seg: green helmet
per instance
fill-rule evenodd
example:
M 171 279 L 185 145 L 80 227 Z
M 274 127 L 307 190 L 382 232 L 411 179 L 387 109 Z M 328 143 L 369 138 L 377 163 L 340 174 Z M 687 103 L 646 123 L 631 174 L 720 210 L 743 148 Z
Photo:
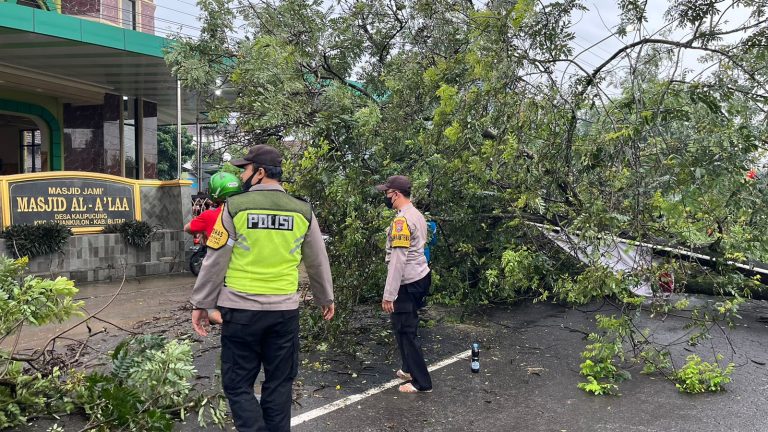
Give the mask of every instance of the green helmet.
M 241 192 L 241 187 L 239 178 L 233 174 L 225 172 L 218 172 L 209 179 L 208 189 L 209 193 L 213 200 L 218 201 L 222 201 L 231 196 Z

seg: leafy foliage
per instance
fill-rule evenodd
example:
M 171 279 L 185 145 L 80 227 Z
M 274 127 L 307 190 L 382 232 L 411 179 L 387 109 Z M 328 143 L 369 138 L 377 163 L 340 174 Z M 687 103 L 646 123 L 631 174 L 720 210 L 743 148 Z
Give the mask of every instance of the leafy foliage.
M 0 387 L 0 429 L 4 429 L 9 427 L 25 425 L 31 416 L 42 414 L 55 414 L 70 413 L 76 408 L 72 399 L 62 392 L 61 385 L 62 372 L 56 367 L 50 375 L 44 375 L 40 373 L 30 374 L 23 373 L 23 365 L 19 362 L 13 362 L 7 370 L 3 379 L 3 383 Z
M 83 407 L 90 418 L 90 423 L 100 426 L 96 429 L 105 431 L 120 428 L 135 430 L 171 431 L 178 416 L 183 420 L 189 411 L 198 411 L 199 421 L 204 425 L 206 411 L 216 424 L 222 427 L 224 419 L 223 399 L 192 395 L 190 381 L 196 374 L 192 361 L 191 344 L 187 341 L 168 341 L 157 335 L 143 335 L 121 341 L 112 354 L 112 370 L 110 375 L 98 373 L 85 374 L 76 372 L 72 374 L 67 385 L 71 387 L 75 394 L 74 399 L 78 405 Z
M 79 291 L 74 287 L 74 282 L 63 277 L 59 277 L 53 280 L 30 276 L 22 276 L 28 262 L 28 258 L 12 259 L 0 257 L 0 312 L 0 334 L 3 340 L 19 328 L 25 325 L 41 326 L 53 322 L 62 322 L 70 317 L 81 314 L 79 308 L 84 304 L 80 301 L 73 301 L 72 297 Z
M 157 132 L 157 147 L 158 155 L 157 171 L 159 180 L 172 180 L 177 178 L 178 156 L 178 147 L 177 142 L 178 132 L 176 126 L 159 126 Z M 194 138 L 187 132 L 186 128 L 182 128 L 182 164 L 188 161 L 194 157 L 196 153 L 196 149 L 193 142 Z
M 6 345 L 12 347 L 10 352 L 0 351 L 0 429 L 22 425 L 32 418 L 43 414 L 60 415 L 83 411 L 89 416 L 89 429 L 103 431 L 117 430 L 170 431 L 177 420 L 185 418 L 190 412 L 197 413 L 199 423 L 204 426 L 210 421 L 221 428 L 225 422 L 226 404 L 221 394 L 205 395 L 193 392 L 191 381 L 195 374 L 190 341 L 166 340 L 158 336 L 148 335 L 127 339 L 120 343 L 112 354 L 111 371 L 107 373 L 64 370 L 56 366 L 49 369 L 38 365 L 32 373 L 25 365 L 39 357 L 18 356 L 15 352 L 16 342 Z M 0 344 L 11 338 L 17 342 L 24 324 L 38 326 L 53 322 L 61 322 L 80 313 L 83 303 L 72 299 L 77 292 L 72 281 L 61 277 L 53 280 L 23 275 L 28 258 L 16 259 L 0 258 Z
M 697 355 L 691 355 L 687 357 L 687 363 L 677 371 L 675 376 L 676 386 L 681 392 L 691 393 L 714 392 L 722 391 L 724 385 L 731 381 L 730 375 L 735 365 L 731 362 L 723 369 L 716 363 L 703 362 L 701 358 Z M 717 355 L 716 361 L 722 360 L 722 356 Z
M 716 3 L 669 0 L 661 27 L 676 30 L 657 33 L 646 25 L 649 3 L 641 0 L 618 0 L 620 25 L 604 39 L 622 41 L 597 65 L 587 64 L 576 48 L 573 23 L 588 6 L 576 0 L 463 2 L 438 0 L 328 2 L 293 0 L 271 0 L 235 7 L 235 0 L 204 2 L 201 39 L 177 38 L 165 58 L 187 85 L 203 92 L 222 86 L 237 98 L 208 98 L 208 110 L 215 121 L 235 123 L 231 144 L 273 143 L 285 149 L 287 188 L 311 200 L 328 241 L 340 310 L 379 298 L 384 277 L 383 232 L 391 215 L 371 187 L 392 174 L 408 174 L 414 182 L 414 203 L 439 225 L 440 240 L 433 251 L 435 301 L 467 307 L 525 297 L 581 304 L 597 299 L 619 299 L 623 314 L 637 315 L 640 304 L 626 301 L 630 288 L 659 279 L 660 267 L 614 275 L 595 253 L 581 265 L 563 255 L 531 223 L 550 225 L 579 234 L 577 247 L 596 252 L 613 236 L 681 248 L 739 262 L 768 261 L 768 176 L 744 176 L 763 162 L 768 121 L 765 29 L 768 19 L 766 2 L 727 1 Z M 716 292 L 746 298 L 758 283 L 739 276 L 733 267 L 671 264 L 678 282 L 703 274 L 725 288 Z M 699 307 L 691 322 L 702 330 L 722 317 Z M 623 338 L 647 348 L 654 344 L 633 328 Z M 748 14 L 747 20 L 729 21 L 727 13 L 738 6 Z M 680 60 L 696 57 L 706 67 L 695 73 Z M 607 361 L 597 345 L 594 350 L 599 366 Z M 615 335 L 593 343 L 611 345 Z
M 526 247 L 522 247 L 518 250 L 507 250 L 502 254 L 501 265 L 502 271 L 495 269 L 486 270 L 484 277 L 488 287 L 481 292 L 488 297 L 487 301 L 499 302 L 504 301 L 513 301 L 521 294 L 525 294 L 529 292 L 540 292 L 544 290 L 545 281 L 543 280 L 549 272 L 547 267 L 549 263 L 543 259 L 542 255 L 537 254 Z
M 18 258 L 26 256 L 30 258 L 43 255 L 61 252 L 68 239 L 72 234 L 71 230 L 67 227 L 61 224 L 54 222 L 45 222 L 45 223 L 33 225 L 13 225 L 9 227 L 2 233 L 2 237 L 6 240 L 6 248 L 11 255 Z
M 222 85 L 239 95 L 234 99 L 210 98 L 208 104 L 213 119 L 235 121 L 241 143 L 282 143 L 281 138 L 292 137 L 286 169 L 292 191 L 310 198 L 331 239 L 330 249 L 342 297 L 354 302 L 378 297 L 384 266 L 359 250 L 381 252 L 387 214 L 369 187 L 388 175 L 403 172 L 414 179 L 416 204 L 440 224 L 441 240 L 435 254 L 441 300 L 462 305 L 514 298 L 498 273 L 504 253 L 526 245 L 530 254 L 544 253 L 522 221 L 534 220 L 589 233 L 581 241 L 594 246 L 600 232 L 696 247 L 710 247 L 720 254 L 740 253 L 749 260 L 764 257 L 766 188 L 763 180 L 746 182 L 743 172 L 757 160 L 764 115 L 760 90 L 765 78 L 749 60 L 763 51 L 759 45 L 725 44 L 715 35 L 733 30 L 721 26 L 717 9 L 681 1 L 670 1 L 667 21 L 699 30 L 684 48 L 669 38 L 622 46 L 612 58 L 637 55 L 638 61 L 606 71 L 607 64 L 588 71 L 573 52 L 572 16 L 585 8 L 580 2 L 503 2 L 473 3 L 406 1 L 387 5 L 376 1 L 342 2 L 328 9 L 318 1 L 266 1 L 239 10 L 226 1 L 205 3 L 202 39 L 179 38 L 166 58 L 188 85 L 204 91 Z M 706 49 L 721 68 L 714 73 L 687 79 L 675 74 L 678 49 Z M 622 31 L 647 16 L 645 2 L 621 1 Z M 557 269 L 555 277 L 540 273 L 540 285 L 553 285 L 563 269 L 548 255 L 536 266 Z M 561 62 L 581 66 L 574 75 L 558 76 L 552 66 Z M 753 3 L 749 29 L 764 21 L 765 7 Z M 243 19 L 247 43 L 233 38 L 235 16 Z M 619 91 L 606 89 L 609 78 Z
M 624 338 L 631 332 L 628 318 L 623 316 L 619 318 L 596 315 L 599 330 L 603 330 L 603 336 L 592 332 L 588 337 L 590 343 L 582 354 L 584 361 L 580 366 L 580 374 L 586 377 L 587 381 L 578 384 L 579 389 L 599 395 L 614 394 L 619 390 L 616 383 L 629 378 L 630 374 L 625 370 L 621 370 L 616 364 L 617 360 L 621 361 L 625 360 L 623 344 Z
M 166 341 L 160 337 L 152 335 L 144 335 L 129 340 L 119 345 L 113 354 L 113 375 L 125 381 L 126 384 L 139 390 L 140 396 L 146 400 L 155 400 L 159 406 L 179 406 L 187 397 L 191 388 L 189 381 L 196 373 L 191 361 L 192 357 L 190 342 Z
M 696 393 L 722 391 L 724 385 L 730 382 L 730 375 L 734 367 L 731 363 L 723 370 L 716 364 L 704 363 L 698 355 L 687 356 L 687 364 L 676 370 L 668 346 L 653 341 L 649 330 L 638 330 L 635 321 L 641 312 L 640 305 L 642 301 L 634 298 L 623 298 L 624 308 L 620 317 L 612 316 L 596 315 L 597 326 L 601 333 L 591 333 L 588 337 L 590 343 L 582 354 L 581 375 L 585 376 L 588 381 L 577 384 L 580 389 L 597 395 L 616 394 L 618 390 L 618 383 L 631 377 L 629 373 L 620 366 L 630 361 L 643 365 L 642 374 L 659 374 L 675 384 L 682 392 Z M 710 336 L 708 329 L 716 325 L 722 326 L 722 322 L 732 326 L 734 317 L 738 315 L 739 306 L 744 300 L 737 299 L 720 302 L 713 302 L 707 307 L 695 308 L 691 310 L 691 320 L 683 327 L 689 332 L 689 345 L 697 345 Z M 651 309 L 653 313 L 665 314 L 684 310 L 689 304 L 685 299 L 670 305 L 666 303 L 655 304 Z M 716 361 L 722 360 L 722 355 L 716 354 Z
M 109 225 L 104 228 L 104 233 L 120 233 L 126 244 L 141 248 L 146 247 L 154 239 L 159 227 L 150 225 L 150 224 L 144 221 L 125 221 L 124 223 Z
M 113 354 L 112 373 L 69 371 L 65 375 L 56 367 L 50 375 L 22 373 L 22 364 L 15 361 L 4 379 L 4 385 L 0 385 L 0 399 L 3 403 L 0 413 L 0 428 L 24 424 L 29 418 L 43 414 L 61 415 L 81 410 L 89 417 L 89 426 L 98 431 L 108 431 L 117 429 L 151 431 L 170 431 L 178 419 L 184 420 L 190 412 L 197 414 L 199 423 L 204 427 L 209 420 L 221 428 L 225 423 L 226 403 L 222 395 L 207 396 L 193 393 L 190 381 L 196 374 L 193 363 L 190 342 L 167 341 L 157 336 L 141 336 L 121 342 L 120 348 Z
M 641 352 L 640 358 L 643 363 L 643 368 L 642 373 L 647 374 L 652 374 L 658 372 L 663 372 L 673 367 L 670 359 L 671 355 L 668 350 L 659 350 L 655 348 L 650 348 Z
M 11 259 L 2 257 L 0 261 L 0 343 L 20 336 L 22 329 L 25 325 L 40 326 L 50 323 L 63 321 L 73 316 L 79 315 L 82 302 L 71 299 L 77 291 L 72 281 L 62 277 L 53 280 L 23 275 L 29 258 Z M 61 372 L 55 367 L 47 376 L 40 373 L 30 375 L 23 373 L 23 363 L 13 360 L 15 342 L 3 345 L 11 347 L 11 353 L 0 349 L 0 429 L 25 423 L 29 413 L 48 412 L 55 410 L 62 412 L 71 410 L 72 406 L 68 399 L 62 395 L 58 388 Z

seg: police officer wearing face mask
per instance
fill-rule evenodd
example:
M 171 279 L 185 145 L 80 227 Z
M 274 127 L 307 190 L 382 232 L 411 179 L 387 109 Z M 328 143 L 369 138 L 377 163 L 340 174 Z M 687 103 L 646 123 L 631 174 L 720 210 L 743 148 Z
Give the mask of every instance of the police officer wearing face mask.
M 424 252 L 428 234 L 425 218 L 413 205 L 410 200 L 412 184 L 407 177 L 396 175 L 388 178 L 386 183 L 376 186 L 377 190 L 384 193 L 384 203 L 388 208 L 397 210 L 397 214 L 387 231 L 386 256 L 388 271 L 382 302 L 382 309 L 390 314 L 392 325 L 402 362 L 402 368 L 396 372 L 396 376 L 407 382 L 399 387 L 399 391 L 406 393 L 428 392 L 432 390 L 432 383 L 417 335 L 419 319 L 418 310 L 423 307 L 431 285 L 431 276 Z
M 315 302 L 321 307 L 324 320 L 332 319 L 334 312 L 331 272 L 319 226 L 309 204 L 287 194 L 281 186 L 282 158 L 278 150 L 267 145 L 256 145 L 243 159 L 232 161 L 233 165 L 244 168 L 242 176 L 245 192 L 228 198 L 207 243 L 209 250 L 203 263 L 190 300 L 194 308 L 192 315 L 193 327 L 199 335 L 206 336 L 208 321 L 206 309 L 219 308 L 223 322 L 221 333 L 221 368 L 223 389 L 228 399 L 235 427 L 241 432 L 270 431 L 289 431 L 292 397 L 292 385 L 298 371 L 299 325 L 298 265 L 304 263 Z M 254 385 L 263 364 L 265 377 L 259 402 L 254 395 Z

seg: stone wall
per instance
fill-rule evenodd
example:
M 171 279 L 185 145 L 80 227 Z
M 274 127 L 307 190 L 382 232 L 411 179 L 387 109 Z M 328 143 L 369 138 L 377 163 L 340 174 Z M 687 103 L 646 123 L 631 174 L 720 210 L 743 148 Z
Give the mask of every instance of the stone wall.
M 159 187 L 140 185 L 140 191 L 142 220 L 153 226 L 158 226 L 168 230 L 183 230 L 184 225 L 191 219 L 191 196 L 189 192 L 189 187 L 181 186 L 173 186 Z
M 79 235 L 70 237 L 67 244 L 60 253 L 36 257 L 30 260 L 29 273 L 49 277 L 63 276 L 79 282 L 122 280 L 124 266 L 127 278 L 134 277 L 182 272 L 187 271 L 186 256 L 187 241 L 191 238 L 181 231 L 173 230 L 158 231 L 155 239 L 145 249 L 126 245 L 120 234 L 101 234 Z M 5 239 L 0 239 L 0 255 L 8 256 Z

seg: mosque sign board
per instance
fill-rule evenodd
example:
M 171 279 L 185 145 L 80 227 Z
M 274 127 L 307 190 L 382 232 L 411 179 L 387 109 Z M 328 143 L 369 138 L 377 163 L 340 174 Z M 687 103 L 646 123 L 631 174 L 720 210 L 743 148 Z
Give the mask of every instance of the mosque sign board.
M 33 225 L 48 222 L 57 222 L 76 231 L 89 231 L 113 224 L 117 224 L 127 221 L 140 219 L 140 211 L 137 196 L 137 186 L 129 180 L 121 181 L 103 178 L 73 177 L 22 179 L 8 180 L 7 192 L 8 197 L 6 214 L 9 218 L 10 225 L 28 224 Z

